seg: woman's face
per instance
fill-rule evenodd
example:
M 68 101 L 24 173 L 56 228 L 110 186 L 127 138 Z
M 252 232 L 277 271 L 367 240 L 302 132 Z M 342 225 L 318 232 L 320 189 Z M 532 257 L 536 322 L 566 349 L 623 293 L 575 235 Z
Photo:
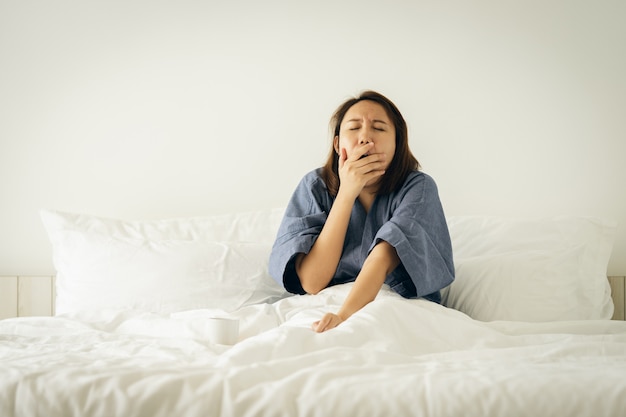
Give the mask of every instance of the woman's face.
M 358 149 L 362 149 L 362 145 L 370 142 L 374 145 L 366 154 L 380 153 L 385 155 L 386 164 L 385 169 L 389 166 L 394 156 L 396 147 L 395 138 L 396 134 L 395 127 L 393 123 L 382 106 L 374 101 L 367 100 L 363 100 L 353 105 L 346 113 L 340 125 L 339 136 L 334 138 L 334 146 L 336 151 L 341 155 L 341 149 L 345 149 L 348 158 L 350 158 L 354 152 L 359 152 Z M 365 154 L 357 156 L 360 158 Z

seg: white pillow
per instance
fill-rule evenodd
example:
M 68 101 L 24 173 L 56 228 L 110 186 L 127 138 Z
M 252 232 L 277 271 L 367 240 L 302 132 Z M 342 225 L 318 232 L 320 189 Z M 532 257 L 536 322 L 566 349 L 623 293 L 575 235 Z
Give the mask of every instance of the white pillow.
M 503 320 L 537 322 L 546 321 L 592 319 L 610 319 L 614 310 L 606 271 L 611 252 L 616 225 L 596 218 L 564 217 L 537 219 L 513 219 L 489 217 L 450 217 L 448 221 L 453 249 L 456 274 L 455 282 L 441 292 L 444 305 L 461 311 L 478 320 L 485 321 Z
M 43 210 L 41 216 L 53 247 L 53 258 L 56 271 L 56 314 L 85 310 L 111 308 L 128 308 L 165 313 L 202 308 L 215 308 L 230 311 L 246 305 L 274 301 L 287 294 L 267 273 L 267 264 L 272 245 L 283 211 L 279 210 L 199 218 L 146 221 L 126 221 L 53 211 Z

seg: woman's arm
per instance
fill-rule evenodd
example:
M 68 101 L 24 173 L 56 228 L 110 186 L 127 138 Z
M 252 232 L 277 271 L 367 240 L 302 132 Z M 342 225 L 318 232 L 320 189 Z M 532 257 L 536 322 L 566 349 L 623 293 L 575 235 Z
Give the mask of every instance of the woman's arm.
M 320 234 L 308 254 L 298 254 L 294 265 L 302 287 L 308 294 L 315 294 L 325 288 L 333 277 L 340 259 L 354 200 L 343 199 L 338 196 L 332 206 L 327 219 Z
M 317 332 L 321 332 L 332 329 L 348 318 L 367 304 L 375 299 L 387 276 L 399 265 L 400 261 L 394 247 L 384 241 L 380 241 L 372 250 L 368 256 L 349 294 L 337 314 L 329 313 L 325 314 L 322 319 L 313 323 L 312 328 Z
M 344 241 L 353 207 L 356 199 L 368 181 L 382 176 L 384 172 L 381 167 L 385 159 L 385 154 L 373 154 L 361 159 L 361 157 L 371 150 L 373 144 L 369 143 L 357 147 L 349 158 L 345 149 L 340 150 L 339 164 L 340 186 L 323 228 L 308 254 L 298 254 L 295 261 L 295 268 L 302 287 L 308 294 L 316 294 L 327 286 L 334 275 L 340 260 L 343 250 Z

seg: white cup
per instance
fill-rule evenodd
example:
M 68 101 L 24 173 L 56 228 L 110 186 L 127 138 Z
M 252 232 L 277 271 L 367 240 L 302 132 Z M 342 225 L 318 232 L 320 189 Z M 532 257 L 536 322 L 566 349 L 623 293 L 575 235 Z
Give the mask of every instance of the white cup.
M 233 345 L 237 343 L 239 335 L 239 320 L 230 318 L 208 318 L 206 324 L 206 328 L 209 340 L 212 343 L 226 345 Z

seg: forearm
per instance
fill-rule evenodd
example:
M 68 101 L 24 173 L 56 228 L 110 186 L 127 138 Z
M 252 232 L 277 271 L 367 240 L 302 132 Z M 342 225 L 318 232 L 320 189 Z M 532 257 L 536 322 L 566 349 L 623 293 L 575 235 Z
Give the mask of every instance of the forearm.
M 387 276 L 399 265 L 400 261 L 394 247 L 384 241 L 380 241 L 372 250 L 366 260 L 352 288 L 337 315 L 344 321 L 367 304 L 375 299 Z
M 338 195 L 330 211 L 325 224 L 319 236 L 308 254 L 300 254 L 296 260 L 296 270 L 303 289 L 308 293 L 314 294 L 320 291 L 326 287 L 334 275 L 342 253 L 347 229 L 352 210 L 354 204 L 354 200 L 342 198 Z

